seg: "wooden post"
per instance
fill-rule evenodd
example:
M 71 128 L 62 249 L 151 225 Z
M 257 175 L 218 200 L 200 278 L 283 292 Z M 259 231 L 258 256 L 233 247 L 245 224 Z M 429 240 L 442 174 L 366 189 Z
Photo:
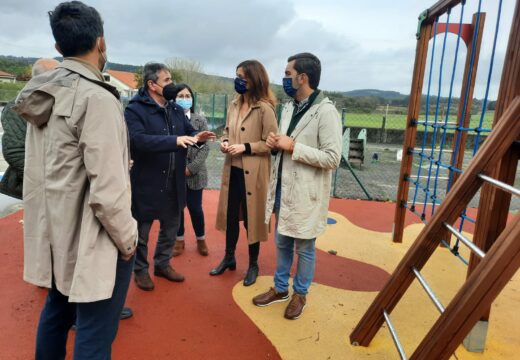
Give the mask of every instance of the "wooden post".
M 407 179 L 411 172 L 413 160 L 413 155 L 408 153 L 408 149 L 412 149 L 415 145 L 417 129 L 416 125 L 412 125 L 412 120 L 417 120 L 419 116 L 422 91 L 429 41 L 432 36 L 433 24 L 437 18 L 447 12 L 447 10 L 459 4 L 463 0 L 441 0 L 428 9 L 427 17 L 422 25 L 420 32 L 420 37 L 417 43 L 416 54 L 408 111 L 405 138 L 403 146 L 403 155 L 398 183 L 398 191 L 396 201 L 396 207 L 394 217 L 393 234 L 392 236 L 393 242 L 401 243 L 403 236 L 407 202 L 410 183 Z
M 404 229 L 404 222 L 406 214 L 406 204 L 408 199 L 409 185 L 407 178 L 410 174 L 413 160 L 413 154 L 409 154 L 408 149 L 415 147 L 417 126 L 411 122 L 418 119 L 420 112 L 420 107 L 428 49 L 428 44 L 433 30 L 433 26 L 431 23 L 421 28 L 421 35 L 417 42 L 415 63 L 412 83 L 411 94 L 409 102 L 405 138 L 403 146 L 403 154 L 400 171 L 399 179 L 398 192 L 396 202 L 396 208 L 394 218 L 393 241 L 401 243 Z
M 467 53 L 462 86 L 458 109 L 457 120 L 464 118 L 461 125 L 465 128 L 469 127 L 471 116 L 471 110 L 476 77 L 478 68 L 479 58 L 486 13 L 481 13 L 477 30 L 476 25 L 478 14 L 473 14 L 472 25 L 473 31 L 477 31 L 476 36 L 472 36 L 470 41 L 467 45 L 468 50 Z M 454 134 L 454 139 L 452 147 L 453 152 L 450 164 L 454 164 L 454 167 L 461 168 L 464 160 L 464 151 L 467 139 L 467 131 L 462 131 L 456 130 Z M 470 68 L 471 59 L 473 55 L 473 44 L 476 41 L 473 65 L 473 69 Z M 457 180 L 461 173 L 454 172 L 452 185 Z M 455 159 L 454 160 L 456 147 L 458 146 L 459 150 Z M 466 104 L 464 104 L 464 99 L 469 88 Z M 460 141 L 458 145 L 456 140 L 460 133 Z M 469 81 L 466 80 L 470 71 L 471 71 Z
M 520 134 L 520 96 L 515 98 L 501 118 L 501 120 L 487 139 L 476 156 L 449 193 L 430 221 L 425 227 L 401 261 L 385 286 L 375 299 L 350 336 L 351 343 L 367 346 L 380 328 L 384 320 L 383 311 L 391 312 L 397 304 L 415 278 L 412 267 L 421 270 L 438 246 L 440 242 L 440 233 L 444 231 L 444 223 L 453 224 L 481 186 L 481 182 L 477 176 L 481 173 L 488 173 L 497 166 L 497 164 Z
M 467 46 L 467 53 L 463 78 L 463 82 L 459 101 L 457 117 L 457 123 L 461 124 L 459 119 L 464 118 L 461 125 L 465 128 L 469 127 L 471 116 L 471 110 L 476 77 L 478 68 L 479 58 L 482 39 L 486 15 L 485 13 L 481 13 L 477 30 L 477 18 L 479 15 L 475 13 L 472 19 L 472 28 L 474 33 L 476 30 L 476 36 L 471 36 Z M 454 133 L 452 148 L 452 154 L 450 162 L 456 168 L 461 169 L 463 164 L 466 144 L 468 134 L 467 131 L 456 130 Z M 450 244 L 451 235 L 450 231 L 445 231 L 440 237 Z M 452 187 L 460 175 L 460 173 L 453 171 L 452 180 Z M 475 42 L 473 69 L 470 68 L 474 42 Z M 469 87 L 468 97 L 464 104 L 464 100 Z M 460 135 L 460 140 L 458 143 L 456 140 Z M 457 155 L 454 151 L 458 148 Z M 468 76 L 471 76 L 467 82 Z
M 455 184 L 430 221 L 422 231 L 400 263 L 383 289 L 377 296 L 350 336 L 351 344 L 367 346 L 380 328 L 384 321 L 383 311 L 390 313 L 395 307 L 415 278 L 411 268 L 421 269 L 439 245 L 441 235 L 444 231 L 444 223 L 453 224 L 478 190 L 481 184 L 477 174 L 483 173 L 488 174 L 497 179 L 512 184 L 518 163 L 518 147 L 512 146 L 520 135 L 520 38 L 520 0 L 517 0 L 497 105 L 493 130 L 469 166 Z M 484 260 L 477 266 L 472 255 L 470 270 L 474 269 L 467 282 L 457 294 L 446 310 L 414 353 L 413 359 L 445 359 L 450 356 L 478 319 L 484 314 L 498 294 L 520 266 L 520 215 L 516 216 L 509 226 L 504 231 L 511 196 L 486 184 L 482 190 L 474 242 L 489 245 L 485 240 L 490 237 L 495 240 L 501 234 L 496 245 L 490 249 Z M 430 9 L 430 13 L 439 16 L 452 5 L 461 1 L 440 1 Z
M 475 230 L 474 243 L 484 251 L 488 250 L 493 244 L 506 225 L 511 199 L 511 195 L 485 183 L 481 192 Z M 493 127 L 498 124 L 503 113 L 515 97 L 520 95 L 520 1 L 517 0 L 502 75 L 494 118 Z M 515 180 L 516 171 L 518 164 L 519 151 L 518 147 L 512 147 L 507 153 L 490 176 L 505 183 L 513 185 Z M 472 254 L 468 268 L 468 278 L 481 260 Z M 488 321 L 490 309 L 482 315 L 481 321 Z

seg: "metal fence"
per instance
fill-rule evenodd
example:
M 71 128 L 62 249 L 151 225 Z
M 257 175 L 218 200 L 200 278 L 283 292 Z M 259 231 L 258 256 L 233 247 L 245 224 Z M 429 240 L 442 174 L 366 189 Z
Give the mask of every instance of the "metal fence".
M 337 109 L 343 120 L 344 130 L 348 130 L 344 136 L 343 153 L 345 159 L 350 162 L 343 161 L 339 169 L 334 173 L 332 195 L 340 198 L 363 199 L 370 199 L 382 201 L 394 201 L 396 197 L 406 122 L 406 112 L 402 109 L 390 109 L 383 107 L 370 113 L 352 112 L 347 109 Z M 215 132 L 220 136 L 224 128 L 229 104 L 232 98 L 226 94 L 214 94 L 196 93 L 194 103 L 196 112 L 207 117 L 209 129 Z M 224 159 L 224 155 L 219 150 L 218 142 L 209 144 L 210 152 L 207 162 L 209 177 L 208 188 L 219 189 Z M 2 90 L 0 94 L 12 99 L 16 96 L 16 91 Z M 493 112 L 489 111 L 485 116 L 487 122 L 492 122 Z M 282 104 L 278 104 L 276 112 L 279 117 Z M 423 138 L 423 133 L 417 133 L 419 143 Z M 474 144 L 470 138 L 467 143 L 471 148 Z M 475 114 L 472 118 L 480 118 L 480 114 Z M 355 145 L 362 148 L 350 150 Z M 513 208 L 519 208 L 520 204 L 514 204 Z
M 344 136 L 344 147 L 343 152 L 345 160 L 349 160 L 350 166 L 343 161 L 341 166 L 338 170 L 333 188 L 333 195 L 340 198 L 369 199 L 384 201 L 392 201 L 396 199 L 398 182 L 407 117 L 405 108 L 396 108 L 382 107 L 370 113 L 351 112 L 347 109 L 339 110 L 343 120 L 344 129 L 348 130 Z M 446 143 L 447 147 L 451 146 L 454 131 L 447 135 Z M 421 143 L 424 136 L 423 132 L 417 131 L 417 144 Z M 486 113 L 486 121 L 492 123 L 493 111 Z M 469 138 L 467 144 L 468 151 L 472 146 L 475 139 Z M 476 114 L 472 116 L 477 122 L 481 114 Z M 429 145 L 432 132 L 426 134 Z M 359 149 L 354 149 L 357 141 Z M 350 142 L 346 139 L 348 135 Z
M 195 93 L 194 106 L 196 112 L 204 116 L 208 121 L 208 126 L 209 130 L 213 131 L 220 135 L 224 129 L 226 121 L 228 106 L 230 100 L 227 94 L 211 94 Z
M 353 147 L 352 142 L 364 143 L 361 156 L 362 162 L 350 159 L 350 168 L 344 161 L 338 170 L 333 185 L 333 196 L 342 198 L 365 199 L 369 198 L 381 201 L 395 201 L 397 192 L 406 122 L 406 114 L 387 114 L 384 109 L 370 113 L 352 113 L 345 109 L 340 110 L 343 119 L 344 129 L 348 129 L 350 143 L 348 145 L 344 135 L 344 154 L 346 153 L 345 147 Z M 418 131 L 416 144 L 420 145 L 425 137 L 428 145 L 427 152 L 438 155 L 440 148 L 440 136 L 437 136 L 437 143 L 432 147 L 433 129 L 426 129 L 426 136 L 423 131 Z M 476 140 L 480 144 L 485 140 L 486 136 L 477 137 L 469 133 L 464 154 L 464 168 L 468 165 L 473 155 L 473 149 Z M 451 156 L 451 147 L 454 140 L 454 130 L 447 132 L 444 148 L 443 161 L 448 161 Z M 484 126 L 491 127 L 494 111 L 489 111 L 484 114 Z M 476 127 L 482 114 L 476 113 L 471 115 L 470 127 Z M 520 199 L 513 199 L 511 209 L 515 210 L 520 208 Z M 516 185 L 520 185 L 520 170 L 517 168 Z M 478 195 L 469 205 L 476 206 L 478 202 Z M 439 186 L 445 186 L 444 182 L 439 182 Z M 363 139 L 357 141 L 359 136 Z M 422 114 L 423 120 L 426 115 Z M 441 171 L 440 177 L 444 176 Z

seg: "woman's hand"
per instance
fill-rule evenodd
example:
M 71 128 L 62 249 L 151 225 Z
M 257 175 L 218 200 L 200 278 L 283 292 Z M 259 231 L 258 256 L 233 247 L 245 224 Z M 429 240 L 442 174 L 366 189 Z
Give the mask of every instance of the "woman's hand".
M 275 134 L 272 132 L 270 132 L 267 139 L 266 140 L 266 144 L 269 148 L 273 150 L 277 150 L 277 143 L 280 136 L 280 135 Z
M 229 145 L 227 139 L 226 141 L 222 141 L 220 144 L 220 149 L 222 153 L 227 153 L 228 151 Z
M 236 144 L 229 146 L 227 152 L 233 156 L 235 156 L 245 152 L 246 148 L 244 144 Z

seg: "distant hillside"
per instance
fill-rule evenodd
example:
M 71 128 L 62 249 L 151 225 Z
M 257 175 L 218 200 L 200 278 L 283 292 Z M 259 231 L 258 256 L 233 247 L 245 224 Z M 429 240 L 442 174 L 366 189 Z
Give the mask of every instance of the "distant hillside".
M 140 67 L 140 66 L 124 64 L 121 64 L 108 62 L 106 68 L 106 70 L 112 70 L 130 72 L 135 73 Z
M 28 57 L 24 57 L 8 56 L 0 55 L 0 61 L 2 61 L 6 63 L 7 64 L 22 64 L 29 65 L 35 62 L 38 58 Z
M 6 71 L 13 74 L 18 75 L 22 75 L 28 66 L 33 64 L 39 58 L 31 57 L 24 57 L 8 56 L 0 55 L 0 70 Z M 140 67 L 133 65 L 121 64 L 108 62 L 107 69 L 117 70 L 120 71 L 134 72 Z M 64 59 L 61 57 L 54 57 L 57 61 L 61 61 Z
M 376 97 L 390 100 L 394 100 L 406 98 L 408 96 L 395 91 L 388 91 L 373 89 L 358 89 L 360 90 L 355 90 L 344 92 L 342 93 L 348 97 Z

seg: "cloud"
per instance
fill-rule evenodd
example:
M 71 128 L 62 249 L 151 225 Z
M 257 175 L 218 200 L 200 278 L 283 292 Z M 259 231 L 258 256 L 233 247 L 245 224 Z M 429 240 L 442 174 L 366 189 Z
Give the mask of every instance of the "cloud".
M 417 14 L 434 3 L 430 0 L 401 0 L 398 4 L 382 0 L 363 2 L 348 0 L 323 0 L 319 2 L 312 0 L 223 0 L 165 1 L 93 0 L 86 3 L 98 9 L 104 19 L 109 59 L 113 62 L 140 65 L 152 60 L 161 61 L 171 57 L 189 58 L 200 62 L 207 73 L 233 77 L 236 65 L 246 59 L 256 58 L 265 65 L 273 82 L 280 84 L 288 56 L 303 51 L 313 52 L 321 59 L 323 68 L 321 88 L 328 90 L 347 90 L 363 88 L 376 88 L 406 93 L 410 91 L 416 42 L 414 37 L 417 24 Z M 57 56 L 48 22 L 47 12 L 56 6 L 57 1 L 3 0 L 0 4 L 0 54 L 24 56 Z M 503 16 L 493 82 L 498 80 L 514 4 L 512 0 L 504 0 Z M 488 12 L 486 30 L 493 34 L 496 16 L 496 5 L 490 4 L 484 11 Z M 487 36 L 483 44 L 481 69 L 489 62 L 489 52 L 492 42 Z M 476 9 L 473 3 L 467 2 L 464 21 L 469 22 Z M 478 84 L 486 84 L 487 78 L 479 73 Z M 458 21 L 459 10 L 455 9 L 451 21 Z M 463 70 L 463 58 L 457 67 Z M 497 92 L 497 85 L 492 92 Z
M 147 62 L 150 58 L 161 59 L 169 57 L 185 57 L 194 59 L 206 66 L 219 67 L 225 62 L 233 74 L 235 62 L 250 58 L 268 50 L 271 45 L 273 37 L 280 27 L 283 26 L 286 14 L 290 16 L 295 15 L 292 7 L 272 1 L 239 1 L 226 0 L 215 2 L 176 2 L 168 3 L 151 1 L 125 9 L 124 16 L 132 20 L 132 31 L 128 26 L 123 27 L 119 21 L 113 21 L 117 16 L 119 9 L 115 2 L 110 2 L 110 8 L 106 9 L 104 16 L 113 22 L 106 21 L 107 35 L 113 53 L 117 57 L 124 56 L 133 58 L 140 62 Z

